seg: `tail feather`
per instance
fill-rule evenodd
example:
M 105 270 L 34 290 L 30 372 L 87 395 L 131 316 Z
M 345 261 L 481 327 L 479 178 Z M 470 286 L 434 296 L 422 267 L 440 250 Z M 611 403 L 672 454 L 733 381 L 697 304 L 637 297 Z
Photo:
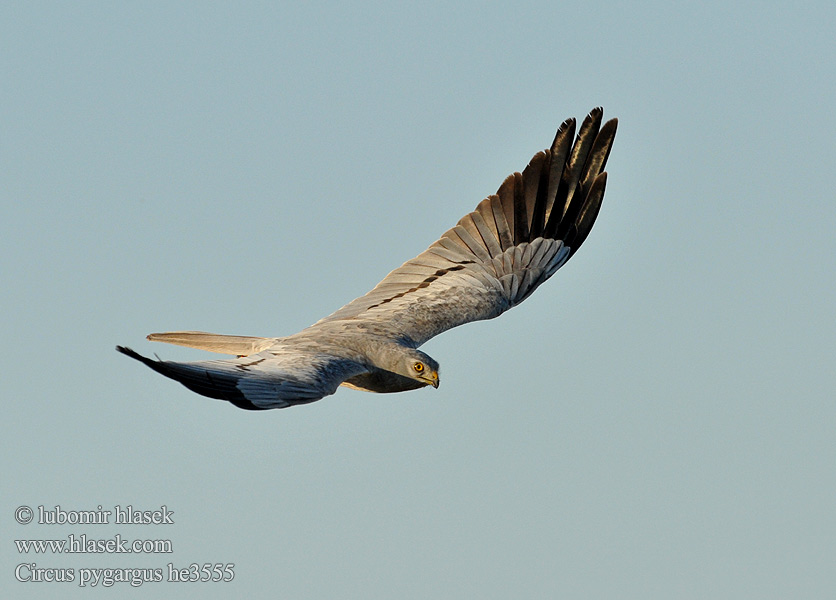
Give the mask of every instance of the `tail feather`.
M 278 338 L 270 338 L 216 334 L 196 331 L 175 331 L 177 332 L 154 333 L 147 335 L 148 340 L 189 347 L 218 353 L 242 356 L 248 356 L 263 351 L 276 343 Z

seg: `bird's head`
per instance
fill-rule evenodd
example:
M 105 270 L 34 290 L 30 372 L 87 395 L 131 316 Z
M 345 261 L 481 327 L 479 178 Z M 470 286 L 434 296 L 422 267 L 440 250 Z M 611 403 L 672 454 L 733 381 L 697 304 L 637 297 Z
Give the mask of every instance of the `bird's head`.
M 402 358 L 398 366 L 398 374 L 417 381 L 424 385 L 430 385 L 437 389 L 440 383 L 439 376 L 439 363 L 432 358 L 419 350 L 410 349 L 408 352 L 403 353 Z

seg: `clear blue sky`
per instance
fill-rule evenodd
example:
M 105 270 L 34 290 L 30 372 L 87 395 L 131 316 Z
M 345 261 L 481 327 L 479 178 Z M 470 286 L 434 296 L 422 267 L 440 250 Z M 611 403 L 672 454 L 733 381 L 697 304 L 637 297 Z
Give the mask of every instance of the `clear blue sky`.
M 92 591 L 75 583 L 18 583 L 13 574 L 18 563 L 70 568 L 186 567 L 192 563 L 235 563 L 232 583 L 145 583 L 142 598 L 548 598 L 825 598 L 836 594 L 836 370 L 834 157 L 836 153 L 836 9 L 831 2 L 783 3 L 425 3 L 410 5 L 308 2 L 298 9 L 271 3 L 30 3 L 0 7 L 0 309 L 4 349 L 0 590 L 5 598 L 122 598 L 128 583 Z M 273 336 L 294 333 L 369 289 L 391 269 L 420 252 L 551 140 L 560 121 L 598 105 L 620 119 L 603 210 L 583 249 L 527 302 L 499 319 L 455 329 L 424 346 L 442 364 L 442 387 L 388 396 L 344 390 L 311 406 L 253 414 L 193 394 L 112 350 L 117 343 L 168 358 L 198 358 L 201 353 L 145 342 L 148 332 L 181 329 Z M 14 522 L 18 505 L 89 509 L 127 506 L 172 509 L 175 523 L 167 526 L 52 526 Z M 171 539 L 173 554 L 21 555 L 10 540 L 66 537 Z

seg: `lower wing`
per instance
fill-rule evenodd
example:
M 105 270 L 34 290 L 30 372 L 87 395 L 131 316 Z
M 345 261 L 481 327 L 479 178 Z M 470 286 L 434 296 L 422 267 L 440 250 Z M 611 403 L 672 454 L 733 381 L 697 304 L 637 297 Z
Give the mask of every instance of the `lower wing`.
M 286 407 L 313 402 L 334 393 L 342 382 L 349 378 L 366 372 L 366 368 L 356 362 L 322 354 L 303 353 L 276 347 L 249 356 L 232 359 L 189 362 L 154 360 L 139 354 L 130 348 L 117 346 L 118 351 L 141 362 L 157 372 L 182 384 L 190 390 L 211 398 L 225 400 L 240 408 L 250 410 L 261 410 Z

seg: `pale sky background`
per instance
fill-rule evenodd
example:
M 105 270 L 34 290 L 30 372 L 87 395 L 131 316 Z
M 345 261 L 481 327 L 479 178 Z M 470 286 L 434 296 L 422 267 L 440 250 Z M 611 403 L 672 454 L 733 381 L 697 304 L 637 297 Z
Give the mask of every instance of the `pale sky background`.
M 824 598 L 836 595 L 836 273 L 833 175 L 836 170 L 836 5 L 825 1 L 708 3 L 303 3 L 4 3 L 0 11 L 0 164 L 3 375 L 0 595 L 6 598 L 487 598 Z M 454 329 L 423 347 L 442 364 L 442 386 L 393 396 L 343 390 L 313 405 L 253 414 L 197 395 L 113 351 L 117 343 L 167 358 L 203 358 L 204 353 L 145 342 L 148 332 L 182 329 L 269 336 L 292 334 L 365 292 L 394 267 L 417 254 L 551 141 L 559 122 L 600 105 L 620 120 L 602 213 L 583 249 L 528 301 L 499 319 Z M 234 562 L 232 583 L 146 583 L 137 590 L 78 587 L 79 568 L 162 567 Z M 13 517 L 17 506 L 87 510 L 118 505 L 174 510 L 173 526 L 19 526 Z M 70 533 L 91 538 L 171 539 L 173 554 L 19 555 L 12 539 L 65 539 Z M 77 570 L 74 583 L 18 583 L 13 571 L 22 561 Z

